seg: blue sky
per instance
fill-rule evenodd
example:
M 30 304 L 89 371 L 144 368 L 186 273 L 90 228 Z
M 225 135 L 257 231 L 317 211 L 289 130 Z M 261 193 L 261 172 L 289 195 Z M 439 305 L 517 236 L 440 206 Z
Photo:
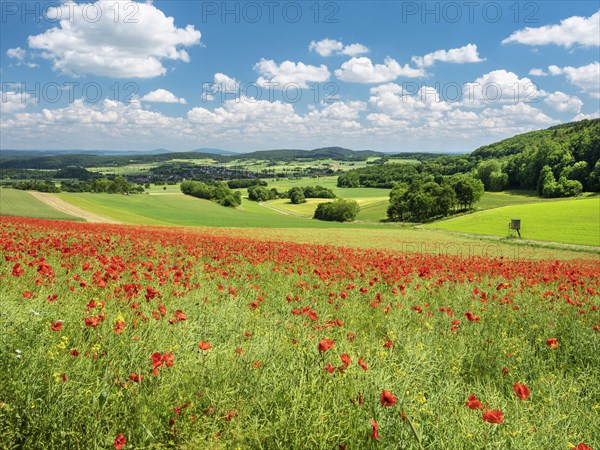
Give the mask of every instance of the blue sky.
M 573 120 L 598 117 L 600 90 L 600 17 L 598 1 L 576 2 L 197 2 L 188 1 L 120 2 L 110 0 L 93 3 L 15 2 L 2 0 L 1 5 L 1 149 L 100 149 L 133 150 L 164 148 L 182 151 L 206 146 L 241 151 L 277 148 L 312 148 L 335 145 L 351 148 L 401 152 L 405 151 L 468 152 L 482 145 L 519 133 Z

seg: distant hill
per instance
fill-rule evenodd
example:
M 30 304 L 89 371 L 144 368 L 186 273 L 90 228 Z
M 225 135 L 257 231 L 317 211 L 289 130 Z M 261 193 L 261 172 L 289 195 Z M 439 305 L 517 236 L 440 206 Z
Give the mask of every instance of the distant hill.
M 256 151 L 248 153 L 242 153 L 235 156 L 240 159 L 269 159 L 310 158 L 328 158 L 337 159 L 341 158 L 356 159 L 362 159 L 373 156 L 383 156 L 387 154 L 370 150 L 364 150 L 356 151 L 340 147 L 325 147 L 311 150 L 287 149 Z
M 204 153 L 222 155 L 233 155 L 237 153 L 231 151 L 213 148 L 200 148 L 192 150 L 188 152 L 180 152 L 162 148 L 150 150 L 80 150 L 76 149 L 66 150 L 47 150 L 43 149 L 23 150 L 4 149 L 0 150 L 0 157 L 6 158 L 17 157 L 37 157 L 61 155 L 78 155 L 82 154 L 87 155 L 114 156 L 128 156 L 151 155 L 155 155 L 173 153 Z
M 198 148 L 200 149 L 195 149 L 190 151 L 190 152 L 199 153 L 204 153 L 222 155 L 235 155 L 238 153 L 231 151 L 214 148 Z
M 580 153 L 589 153 L 589 158 L 581 157 L 580 160 L 588 160 L 588 163 L 593 165 L 600 155 L 600 149 L 597 147 L 600 134 L 600 119 L 593 119 L 567 123 L 551 127 L 547 129 L 534 131 L 514 136 L 495 143 L 480 147 L 472 152 L 472 156 L 484 159 L 493 158 L 498 158 L 518 154 L 522 152 L 529 147 L 544 145 L 544 142 L 550 140 L 556 144 L 568 146 L 572 150 L 577 150 L 577 148 L 582 146 L 589 147 L 588 141 L 595 138 L 596 142 L 596 149 L 581 149 Z M 595 156 L 591 155 L 595 152 Z

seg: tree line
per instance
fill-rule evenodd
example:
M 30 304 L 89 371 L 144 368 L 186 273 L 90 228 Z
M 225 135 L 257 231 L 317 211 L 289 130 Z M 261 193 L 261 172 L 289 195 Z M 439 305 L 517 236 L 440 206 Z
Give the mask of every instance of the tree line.
M 416 180 L 410 183 L 398 183 L 390 193 L 390 201 L 387 211 L 388 219 L 392 221 L 407 221 L 420 222 L 447 215 L 454 210 L 462 210 L 471 209 L 484 193 L 483 182 L 467 174 L 458 174 L 447 178 L 441 182 Z
M 212 201 L 226 207 L 236 207 L 240 205 L 242 201 L 242 196 L 240 191 L 234 191 L 229 188 L 225 182 L 216 181 L 212 183 L 208 183 L 196 181 L 185 181 L 181 183 L 180 188 L 181 192 L 186 195 L 190 195 L 195 197 Z

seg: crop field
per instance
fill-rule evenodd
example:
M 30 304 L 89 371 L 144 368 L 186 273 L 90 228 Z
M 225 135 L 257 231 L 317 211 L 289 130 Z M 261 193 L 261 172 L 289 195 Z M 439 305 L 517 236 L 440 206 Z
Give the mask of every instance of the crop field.
M 571 243 L 594 246 L 600 246 L 600 197 L 583 199 L 546 202 L 524 205 L 509 206 L 471 214 L 428 225 L 429 228 L 471 233 L 508 236 L 508 224 L 512 218 L 521 218 L 521 235 L 526 239 Z
M 127 196 L 107 194 L 67 193 L 56 194 L 58 197 L 76 206 L 92 212 L 124 223 L 156 225 L 170 225 L 224 227 L 307 228 L 333 228 L 341 226 L 339 224 L 314 220 L 293 215 L 288 215 L 247 200 L 237 209 L 225 208 L 215 203 L 183 195 L 172 190 L 163 191 L 159 189 L 155 194 L 145 195 L 133 195 Z M 352 227 L 380 227 L 380 224 L 373 223 L 369 224 L 352 223 L 346 225 Z M 391 227 L 400 228 L 398 224 Z
M 39 218 L 48 219 L 71 220 L 77 220 L 76 217 L 63 213 L 47 205 L 35 198 L 29 192 L 13 189 L 4 189 L 0 188 L 0 215 L 6 215 Z
M 2 217 L 0 225 L 2 299 L 0 360 L 0 440 L 4 448 L 108 448 L 126 441 L 126 448 L 316 448 L 473 449 L 489 448 L 562 449 L 584 443 L 595 449 L 600 441 L 600 330 L 600 262 L 582 259 L 570 261 L 467 257 L 275 242 L 265 238 L 249 239 L 228 231 L 95 224 Z

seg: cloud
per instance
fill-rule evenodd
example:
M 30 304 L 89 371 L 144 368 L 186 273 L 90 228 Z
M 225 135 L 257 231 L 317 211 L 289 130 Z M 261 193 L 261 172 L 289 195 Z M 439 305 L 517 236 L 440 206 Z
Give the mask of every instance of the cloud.
M 327 57 L 334 55 L 345 55 L 353 57 L 362 54 L 368 53 L 370 50 L 362 44 L 356 43 L 344 46 L 342 42 L 328 38 L 318 41 L 311 41 L 309 47 L 309 51 L 314 51 L 320 55 L 320 56 Z
M 0 101 L 0 112 L 2 115 L 15 113 L 24 110 L 27 105 L 35 102 L 36 98 L 30 94 L 26 93 L 21 93 L 21 87 L 18 85 L 10 86 L 2 93 Z
M 369 53 L 370 51 L 367 47 L 363 45 L 358 43 L 348 45 L 344 46 L 344 47 L 340 53 L 341 54 L 354 57 L 355 56 L 362 54 Z
M 280 89 L 289 84 L 293 84 L 304 89 L 309 89 L 308 82 L 325 82 L 329 80 L 330 74 L 328 68 L 324 65 L 317 66 L 307 65 L 301 62 L 284 61 L 278 65 L 275 61 L 271 60 L 261 59 L 253 68 L 261 75 L 257 80 L 257 84 L 261 85 L 265 85 L 269 83 L 278 83 L 272 87 Z
M 74 75 L 89 74 L 114 78 L 150 78 L 166 74 L 167 69 L 163 65 L 164 60 L 189 62 L 189 54 L 181 48 L 199 44 L 201 35 L 191 24 L 183 28 L 176 28 L 173 17 L 167 17 L 158 9 L 150 3 L 117 2 L 100 0 L 93 4 L 65 3 L 61 6 L 48 8 L 48 17 L 63 17 L 58 26 L 50 29 L 38 35 L 28 37 L 29 48 L 41 51 L 41 57 L 52 61 L 52 68 L 62 74 Z M 97 12 L 99 18 L 95 21 L 85 18 Z M 120 19 L 115 21 L 115 14 L 118 9 Z
M 569 83 L 580 88 L 582 92 L 586 93 L 594 98 L 600 98 L 600 62 L 595 62 L 585 66 L 577 67 L 566 66 L 561 68 L 555 65 L 548 66 L 548 70 L 551 75 L 565 75 Z
M 547 76 L 548 74 L 541 69 L 539 68 L 532 68 L 529 72 L 528 74 L 534 76 Z
M 412 60 L 418 67 L 428 67 L 433 65 L 437 61 L 460 64 L 467 63 L 473 63 L 485 61 L 486 59 L 479 56 L 476 44 L 468 44 L 460 48 L 456 48 L 448 50 L 438 50 L 423 56 L 413 56 Z
M 27 52 L 19 47 L 16 48 L 14 48 L 8 49 L 6 53 L 8 57 L 12 59 L 16 59 L 19 63 L 23 63 L 24 60 Z
M 537 102 L 539 97 L 546 95 L 544 91 L 539 89 L 537 85 L 528 78 L 520 78 L 515 73 L 501 69 L 489 72 L 483 75 L 472 82 L 465 83 L 463 91 L 463 106 L 478 107 L 488 104 L 503 103 L 533 103 Z
M 598 110 L 592 113 L 588 114 L 579 113 L 570 121 L 578 121 L 586 119 L 589 120 L 600 118 L 600 110 Z
M 353 58 L 343 63 L 341 67 L 335 71 L 335 75 L 342 81 L 360 83 L 384 83 L 392 81 L 401 76 L 406 77 L 421 77 L 425 75 L 424 69 L 419 68 L 417 69 L 409 67 L 406 63 L 403 67 L 395 60 L 389 57 L 385 58 L 384 64 L 373 64 L 369 58 L 365 57 Z
M 583 101 L 579 98 L 575 96 L 571 96 L 565 93 L 558 91 L 548 94 L 544 100 L 547 105 L 553 109 L 558 112 L 571 112 L 578 113 L 583 105 Z
M 183 98 L 178 98 L 171 92 L 164 89 L 158 89 L 148 93 L 141 98 L 142 101 L 150 102 L 165 103 L 172 103 L 187 104 L 186 100 Z
M 214 82 L 220 90 L 223 90 L 229 92 L 237 92 L 239 88 L 239 82 L 234 78 L 232 78 L 225 74 L 221 73 L 216 73 L 214 76 Z
M 570 17 L 561 21 L 559 25 L 548 25 L 537 28 L 532 28 L 528 27 L 524 29 L 516 31 L 507 38 L 502 41 L 502 44 L 517 43 L 528 45 L 544 45 L 553 44 L 569 48 L 576 44 L 588 47 L 596 47 L 600 46 L 600 10 L 588 18 L 577 16 Z

